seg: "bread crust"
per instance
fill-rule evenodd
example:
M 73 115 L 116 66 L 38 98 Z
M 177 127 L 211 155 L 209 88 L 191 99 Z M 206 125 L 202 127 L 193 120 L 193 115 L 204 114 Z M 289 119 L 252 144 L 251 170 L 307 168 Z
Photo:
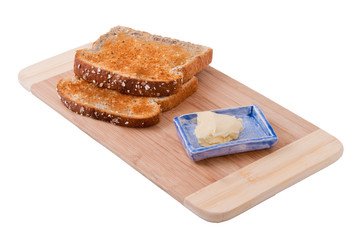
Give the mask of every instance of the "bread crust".
M 108 33 L 102 35 L 93 45 L 92 49 L 81 49 L 76 52 L 74 64 L 74 72 L 79 77 L 102 88 L 107 88 L 118 91 L 121 93 L 137 96 L 156 97 L 169 96 L 177 93 L 180 88 L 197 73 L 210 64 L 212 60 L 213 50 L 210 48 L 199 45 L 191 44 L 191 43 L 147 33 L 120 26 L 112 28 Z M 186 47 L 196 54 L 184 64 L 175 68 L 173 70 L 178 72 L 178 78 L 173 80 L 143 79 L 136 76 L 126 76 L 111 69 L 107 69 L 99 63 L 92 63 L 86 60 L 83 56 L 87 50 L 101 49 L 101 45 L 108 39 L 112 38 L 119 33 L 124 33 L 136 37 L 141 37 L 149 39 L 150 41 L 161 42 L 168 44 L 178 45 Z
M 201 55 L 195 57 L 193 60 L 182 66 L 181 70 L 183 74 L 183 80 L 184 84 L 186 82 L 203 69 L 209 65 L 212 61 L 213 53 L 213 49 L 209 48 Z
M 174 94 L 181 88 L 182 82 L 180 79 L 172 81 L 149 81 L 136 78 L 123 76 L 95 65 L 89 63 L 81 57 L 81 49 L 76 52 L 74 63 L 74 72 L 76 76 L 83 79 L 88 82 L 93 84 L 101 88 L 106 88 L 119 91 L 120 93 L 132 95 L 137 96 L 154 97 L 158 97 L 167 96 Z
M 108 122 L 114 125 L 121 126 L 136 128 L 144 128 L 152 126 L 157 124 L 160 120 L 161 113 L 160 111 L 154 116 L 139 119 L 135 118 L 130 118 L 125 116 L 113 114 L 109 114 L 106 112 L 99 109 L 94 108 L 86 106 L 86 105 L 75 102 L 68 98 L 63 95 L 61 91 L 57 91 L 60 99 L 65 106 L 70 110 L 80 115 L 89 117 L 94 119 L 103 121 Z
M 164 112 L 169 110 L 177 106 L 187 98 L 197 91 L 198 87 L 198 78 L 194 77 L 190 79 L 187 83 L 183 84 L 183 86 L 178 93 L 174 94 L 170 96 L 158 98 L 155 98 L 154 101 L 159 104 L 162 112 Z
M 179 92 L 170 96 L 152 98 L 148 97 L 138 97 L 140 98 L 145 98 L 147 99 L 157 106 L 155 112 L 150 112 L 147 117 L 140 117 L 133 115 L 132 117 L 122 114 L 116 114 L 112 111 L 108 111 L 84 104 L 79 101 L 73 100 L 73 95 L 79 95 L 75 92 L 68 93 L 64 86 L 66 81 L 72 81 L 68 79 L 62 79 L 58 82 L 56 90 L 59 97 L 63 104 L 70 110 L 78 114 L 114 124 L 115 125 L 128 127 L 143 128 L 152 126 L 160 122 L 161 111 L 167 111 L 175 107 L 196 91 L 198 87 L 198 79 L 194 77 L 187 82 Z M 87 88 L 93 85 L 83 81 L 83 82 Z M 113 91 L 111 90 L 102 89 L 98 88 L 98 91 Z M 114 95 L 120 95 L 118 92 Z M 134 96 L 130 98 L 139 98 Z M 68 94 L 72 97 L 67 97 Z M 77 79 L 76 81 L 82 81 Z

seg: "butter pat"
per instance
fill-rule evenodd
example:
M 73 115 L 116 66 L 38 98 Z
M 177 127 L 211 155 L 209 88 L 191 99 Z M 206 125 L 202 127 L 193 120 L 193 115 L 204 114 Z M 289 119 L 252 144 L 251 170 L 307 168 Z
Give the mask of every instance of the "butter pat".
M 233 116 L 222 114 L 218 114 L 208 111 L 203 112 L 197 112 L 197 125 L 195 130 L 195 134 L 200 144 L 204 147 L 221 143 L 225 143 L 237 138 L 238 138 L 240 132 L 244 129 L 242 123 L 242 119 L 238 119 Z

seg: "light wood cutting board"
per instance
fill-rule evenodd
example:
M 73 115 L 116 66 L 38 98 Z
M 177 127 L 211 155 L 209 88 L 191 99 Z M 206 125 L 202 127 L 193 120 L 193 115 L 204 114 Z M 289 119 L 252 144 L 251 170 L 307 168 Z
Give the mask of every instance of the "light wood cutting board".
M 343 152 L 343 145 L 334 137 L 298 116 L 251 89 L 213 68 L 209 66 L 198 74 L 199 82 L 199 90 L 177 107 L 163 114 L 159 125 L 144 129 L 135 129 L 120 127 L 78 115 L 67 109 L 58 98 L 56 92 L 56 84 L 61 78 L 73 75 L 73 62 L 75 49 L 27 67 L 19 73 L 19 81 L 24 87 L 59 113 L 118 156 L 197 215 L 208 221 L 219 222 L 232 218 L 299 181 L 309 176 L 339 159 Z M 278 143 L 271 149 L 243 153 L 203 160 L 198 162 L 191 161 L 185 152 L 177 136 L 173 122 L 173 118 L 179 115 L 200 111 L 222 108 L 251 105 L 256 104 L 261 108 L 279 138 Z

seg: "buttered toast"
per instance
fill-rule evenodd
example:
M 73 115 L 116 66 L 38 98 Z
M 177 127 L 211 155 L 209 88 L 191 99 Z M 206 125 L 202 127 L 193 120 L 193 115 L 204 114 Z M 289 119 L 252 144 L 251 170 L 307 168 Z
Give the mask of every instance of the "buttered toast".
M 117 125 L 131 127 L 148 127 L 157 124 L 160 119 L 160 115 L 162 111 L 166 111 L 176 106 L 196 91 L 198 87 L 198 79 L 194 76 L 188 81 L 173 95 L 164 97 L 141 97 L 124 94 L 113 90 L 95 87 L 95 84 L 89 83 L 77 77 L 61 79 L 57 85 L 57 92 L 60 99 L 67 108 L 81 115 L 108 122 Z
M 213 50 L 211 48 L 199 45 L 151 34 L 125 27 L 119 26 L 113 28 L 107 33 L 101 36 L 93 45 L 91 49 L 81 49 L 76 52 L 74 64 L 74 74 L 100 88 L 106 88 L 115 90 L 121 93 L 138 96 L 155 97 L 168 96 L 178 92 L 181 87 L 198 72 L 210 64 L 212 57 Z

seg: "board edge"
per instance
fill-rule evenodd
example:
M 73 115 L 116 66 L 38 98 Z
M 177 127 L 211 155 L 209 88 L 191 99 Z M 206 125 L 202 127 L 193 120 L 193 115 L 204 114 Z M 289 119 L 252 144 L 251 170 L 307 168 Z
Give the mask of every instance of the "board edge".
M 77 50 L 82 48 L 86 48 L 90 47 L 92 43 L 88 43 L 80 46 L 60 54 L 41 61 L 24 68 L 18 72 L 18 81 L 26 90 L 31 92 L 31 87 L 35 84 L 45 80 L 62 73 L 71 69 L 74 59 L 74 55 Z M 44 69 L 48 69 L 45 72 Z
M 339 140 L 322 130 L 323 129 L 319 129 L 271 154 L 266 156 L 227 176 L 191 194 L 184 199 L 183 205 L 203 219 L 210 222 L 222 222 L 230 219 L 240 214 L 298 182 L 328 166 L 338 160 L 343 153 L 343 145 Z M 242 189 L 248 185 L 253 191 L 250 193 Z M 286 159 L 281 158 L 286 155 Z M 298 156 L 293 155 L 296 152 Z

